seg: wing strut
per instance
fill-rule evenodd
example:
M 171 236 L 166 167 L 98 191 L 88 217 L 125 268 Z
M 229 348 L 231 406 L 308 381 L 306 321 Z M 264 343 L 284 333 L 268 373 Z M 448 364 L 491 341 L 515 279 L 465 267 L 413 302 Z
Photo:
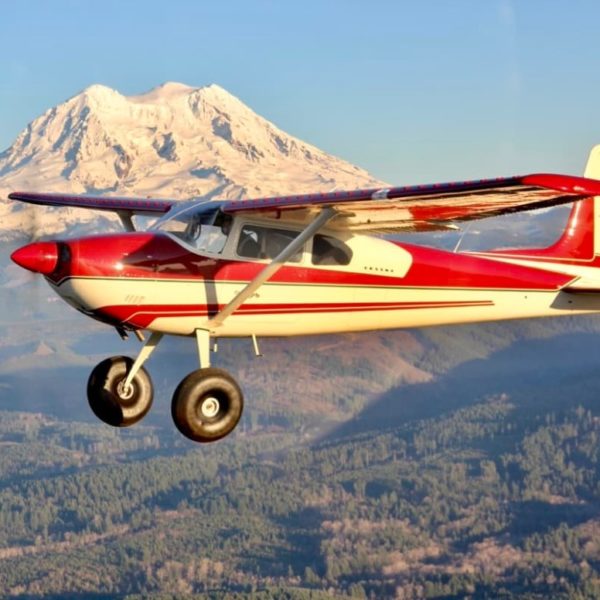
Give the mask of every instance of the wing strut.
M 132 219 L 133 214 L 129 211 L 118 211 L 117 213 L 120 220 L 126 232 L 132 232 L 136 231 L 136 229 Z
M 208 322 L 210 328 L 219 326 L 249 298 L 254 294 L 259 287 L 269 279 L 283 266 L 285 262 L 299 250 L 308 239 L 315 235 L 317 231 L 323 227 L 337 212 L 331 207 L 325 207 L 318 215 L 297 237 L 293 240 L 268 264 L 258 274 L 255 278 L 251 281 L 222 309 Z

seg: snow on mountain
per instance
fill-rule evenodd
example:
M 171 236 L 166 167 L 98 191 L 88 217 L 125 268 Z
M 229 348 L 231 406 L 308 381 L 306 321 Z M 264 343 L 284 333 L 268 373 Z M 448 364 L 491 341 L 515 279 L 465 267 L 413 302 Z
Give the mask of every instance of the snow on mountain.
M 125 96 L 106 86 L 94 85 L 35 119 L 0 156 L 0 232 L 26 231 L 31 228 L 32 215 L 35 211 L 35 227 L 46 231 L 61 230 L 68 224 L 97 218 L 97 213 L 74 210 L 55 210 L 26 207 L 5 201 L 7 194 L 14 190 L 143 196 L 182 199 L 196 197 L 237 199 L 258 196 L 374 186 L 382 184 L 365 171 L 287 134 L 254 112 L 235 97 L 217 85 L 195 88 L 177 83 L 166 83 L 142 95 Z

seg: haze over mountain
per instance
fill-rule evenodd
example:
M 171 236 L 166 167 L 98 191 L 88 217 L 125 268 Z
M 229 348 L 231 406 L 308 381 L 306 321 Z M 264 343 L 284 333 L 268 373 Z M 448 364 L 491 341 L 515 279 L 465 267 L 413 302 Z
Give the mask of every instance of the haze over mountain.
M 259 115 L 218 85 L 195 88 L 178 83 L 166 83 L 144 94 L 133 96 L 125 96 L 107 86 L 93 85 L 65 102 L 48 110 L 25 128 L 10 147 L 0 154 L 0 199 L 15 190 L 167 197 L 184 200 L 194 197 L 238 199 L 246 197 L 373 186 L 382 184 L 367 172 L 286 133 Z M 0 208 L 0 230 L 14 232 L 29 228 L 30 214 L 23 207 L 3 202 Z M 61 229 L 61 223 L 95 218 L 98 214 L 62 209 L 54 218 L 43 219 L 45 230 Z

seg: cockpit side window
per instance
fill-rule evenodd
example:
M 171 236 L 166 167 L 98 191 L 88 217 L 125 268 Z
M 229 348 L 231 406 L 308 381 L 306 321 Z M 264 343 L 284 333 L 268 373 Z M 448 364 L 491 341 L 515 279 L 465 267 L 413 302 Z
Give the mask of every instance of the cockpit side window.
M 225 245 L 229 231 L 227 231 L 222 226 L 210 225 L 202 225 L 199 232 L 195 233 L 195 237 L 188 243 L 192 243 L 198 251 L 216 254 L 220 254 L 222 251 Z
M 169 218 L 156 223 L 155 230 L 163 231 L 175 236 L 198 251 L 215 254 L 220 254 L 225 246 L 231 229 L 232 217 L 212 207 L 208 211 L 206 206 L 201 206 L 181 211 Z
M 329 236 L 321 235 L 315 235 L 313 240 L 312 261 L 313 265 L 337 265 L 341 266 L 348 265 L 352 258 L 352 251 L 343 241 Z
M 246 258 L 273 259 L 294 239 L 300 234 L 298 232 L 249 224 L 242 226 L 237 247 L 237 252 L 238 256 Z M 300 262 L 302 255 L 302 248 L 291 257 L 287 262 Z

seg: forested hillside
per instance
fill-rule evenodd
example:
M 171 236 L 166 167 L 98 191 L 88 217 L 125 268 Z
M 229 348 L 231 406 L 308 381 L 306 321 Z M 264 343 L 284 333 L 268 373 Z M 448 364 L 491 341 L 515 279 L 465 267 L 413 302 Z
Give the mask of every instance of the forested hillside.
M 264 413 L 268 392 L 248 409 L 253 415 L 233 438 L 208 447 L 190 445 L 157 419 L 126 432 L 41 414 L 4 411 L 0 416 L 0 587 L 7 597 L 103 597 L 292 598 L 351 597 L 394 598 L 590 598 L 600 596 L 600 487 L 599 482 L 600 377 L 595 358 L 598 346 L 595 320 L 571 321 L 449 328 L 411 332 L 414 369 L 429 375 L 351 404 L 346 421 L 341 420 L 344 405 L 332 401 L 328 428 L 315 426 L 315 405 L 285 421 Z M 356 377 L 368 383 L 379 375 L 374 359 Z M 332 372 L 344 359 L 344 348 L 331 348 Z M 360 349 L 359 338 L 330 338 L 332 346 L 351 342 Z M 383 341 L 366 336 L 366 347 Z

